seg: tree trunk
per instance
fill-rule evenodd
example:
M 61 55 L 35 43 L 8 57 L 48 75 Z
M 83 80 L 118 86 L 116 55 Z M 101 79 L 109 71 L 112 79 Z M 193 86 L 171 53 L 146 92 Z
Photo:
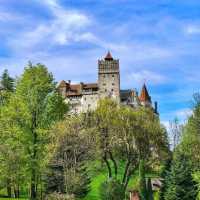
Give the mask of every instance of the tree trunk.
M 31 192 L 30 197 L 31 195 L 31 200 L 35 200 L 37 195 L 36 192 L 36 176 L 35 169 L 32 169 L 31 185 Z
M 115 172 L 115 176 L 117 179 L 118 169 L 117 164 L 112 154 L 113 153 L 109 151 L 110 159 L 112 160 L 114 167 Z
M 12 193 L 11 182 L 9 178 L 7 180 L 7 194 L 10 199 L 12 195 Z
M 129 160 L 126 165 L 123 177 L 122 183 L 125 183 L 126 181 L 129 168 L 130 164 L 131 164 L 130 160 Z
M 103 157 L 103 161 L 104 160 L 108 169 L 108 175 L 110 179 L 112 176 L 112 171 L 108 160 L 107 159 L 107 154 L 106 151 Z
M 20 185 L 16 185 L 15 187 L 14 185 L 14 192 L 15 198 L 19 198 L 20 193 L 19 186 Z
M 37 196 L 37 179 L 35 166 L 35 162 L 37 155 L 37 134 L 36 130 L 37 124 L 37 116 L 36 112 L 33 112 L 32 119 L 32 126 L 33 142 L 33 149 L 32 162 L 34 163 L 32 167 L 31 174 L 31 200 L 35 200 Z

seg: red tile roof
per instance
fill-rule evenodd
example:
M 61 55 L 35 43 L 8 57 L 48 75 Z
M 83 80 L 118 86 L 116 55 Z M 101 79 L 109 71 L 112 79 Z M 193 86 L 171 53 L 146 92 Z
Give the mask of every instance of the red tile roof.
M 113 60 L 113 58 L 109 50 L 105 58 L 105 60 Z
M 61 81 L 58 87 L 58 88 L 62 88 L 65 87 L 66 89 L 66 96 L 77 96 L 82 95 L 82 89 L 90 89 L 97 90 L 98 88 L 98 84 L 96 83 L 87 83 L 71 84 L 67 82 L 63 81 Z
M 151 102 L 151 97 L 150 97 L 147 89 L 145 83 L 142 88 L 142 89 L 139 99 L 141 100 L 139 101 L 146 102 L 148 101 Z

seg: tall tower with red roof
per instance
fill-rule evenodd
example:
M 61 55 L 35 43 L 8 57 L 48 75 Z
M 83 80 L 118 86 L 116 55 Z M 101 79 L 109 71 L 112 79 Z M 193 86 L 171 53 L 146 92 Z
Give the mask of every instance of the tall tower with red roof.
M 114 59 L 109 51 L 108 52 L 104 59 L 98 61 L 98 78 L 99 96 L 100 98 L 104 98 L 108 96 L 111 96 L 119 102 L 120 102 L 120 75 L 119 64 L 119 60 Z

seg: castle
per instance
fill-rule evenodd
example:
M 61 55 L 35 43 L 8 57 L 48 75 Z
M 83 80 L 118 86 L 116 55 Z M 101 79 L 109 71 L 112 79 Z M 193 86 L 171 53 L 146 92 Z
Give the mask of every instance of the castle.
M 155 106 L 153 107 L 151 99 L 145 84 L 143 86 L 140 95 L 138 95 L 138 91 L 130 89 L 126 90 L 120 90 L 120 77 L 119 60 L 113 58 L 110 52 L 108 52 L 105 58 L 98 61 L 98 83 L 87 83 L 81 82 L 78 84 L 71 84 L 71 81 L 61 81 L 58 86 L 58 90 L 69 104 L 71 108 L 71 113 L 77 113 L 86 112 L 89 110 L 93 110 L 96 108 L 98 100 L 107 97 L 111 98 L 119 103 L 131 106 L 132 107 L 144 106 L 152 108 L 157 115 L 157 102 L 155 102 Z

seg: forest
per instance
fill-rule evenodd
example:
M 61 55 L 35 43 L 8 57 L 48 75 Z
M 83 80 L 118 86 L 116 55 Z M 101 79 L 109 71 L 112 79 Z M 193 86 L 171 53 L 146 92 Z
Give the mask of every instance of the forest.
M 11 77 L 6 69 L 0 77 L 0 200 L 6 199 L 37 200 L 133 200 L 135 194 L 141 200 L 200 200 L 200 94 L 196 93 L 191 97 L 192 105 L 192 115 L 187 118 L 186 124 L 180 124 L 178 119 L 172 119 L 170 131 L 165 128 L 160 121 L 159 116 L 154 113 L 152 109 L 144 107 L 140 107 L 136 109 L 119 104 L 110 98 L 100 99 L 96 110 L 90 110 L 86 113 L 76 114 L 70 114 L 70 106 L 64 100 L 57 90 L 55 79 L 46 66 L 39 64 L 34 65 L 30 62 L 18 78 Z

